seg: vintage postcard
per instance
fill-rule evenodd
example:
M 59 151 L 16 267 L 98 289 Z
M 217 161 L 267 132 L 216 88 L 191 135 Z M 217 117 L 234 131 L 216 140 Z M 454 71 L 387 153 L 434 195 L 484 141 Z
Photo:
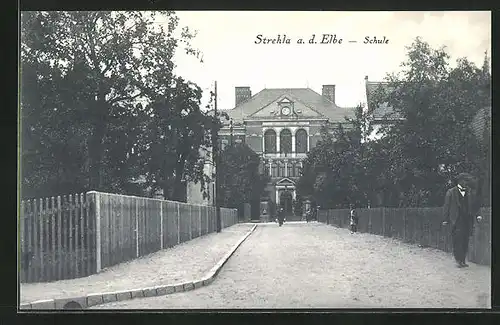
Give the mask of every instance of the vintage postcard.
M 20 50 L 19 270 L 20 310 L 27 311 L 46 309 L 224 309 L 491 308 L 491 13 L 487 11 L 292 11 L 27 11 L 21 13 Z

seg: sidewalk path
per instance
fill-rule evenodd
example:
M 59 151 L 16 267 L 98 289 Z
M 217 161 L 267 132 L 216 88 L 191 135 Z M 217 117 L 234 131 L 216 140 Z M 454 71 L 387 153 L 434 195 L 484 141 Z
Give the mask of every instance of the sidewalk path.
M 379 236 L 359 233 L 351 235 L 348 230 L 317 223 L 294 223 L 290 222 L 281 227 L 275 224 L 259 224 L 256 230 L 239 248 L 224 266 L 211 285 L 191 291 L 158 297 L 137 299 L 91 307 L 95 309 L 157 309 L 180 308 L 458 308 L 490 308 L 490 268 L 470 263 L 470 268 L 456 269 L 451 255 L 438 250 L 422 248 Z
M 113 266 L 97 274 L 82 278 L 45 283 L 33 283 L 21 284 L 20 289 L 21 303 L 25 303 L 40 300 L 56 298 L 63 298 L 105 292 L 110 292 L 154 286 L 165 284 L 171 284 L 195 279 L 204 275 L 252 228 L 252 224 L 239 224 L 223 229 L 221 233 L 212 233 L 164 250 L 127 262 Z

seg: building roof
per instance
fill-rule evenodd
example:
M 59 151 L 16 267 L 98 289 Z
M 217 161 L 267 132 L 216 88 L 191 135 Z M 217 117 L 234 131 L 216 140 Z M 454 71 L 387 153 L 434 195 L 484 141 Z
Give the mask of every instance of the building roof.
M 257 93 L 250 98 L 233 108 L 234 109 L 224 110 L 235 123 L 240 123 L 244 120 L 250 120 L 256 118 L 251 116 L 264 108 L 276 102 L 283 97 L 287 97 L 296 102 L 307 107 L 309 112 L 315 112 L 315 114 L 310 116 L 302 116 L 304 117 L 323 118 L 333 122 L 341 122 L 345 120 L 344 117 L 354 117 L 355 109 L 340 107 L 325 98 L 311 89 L 307 88 L 282 88 L 268 89 L 266 88 Z M 269 115 L 269 118 L 275 118 L 277 117 Z M 264 118 L 260 114 L 259 119 Z
M 373 103 L 373 98 L 374 94 L 378 91 L 390 91 L 394 89 L 386 82 L 380 82 L 370 81 L 366 80 L 365 85 L 366 85 L 367 103 L 369 109 L 374 111 L 372 112 L 374 120 L 393 120 L 400 119 L 401 117 L 400 113 L 396 111 L 386 103 L 383 103 L 374 108 L 372 107 Z

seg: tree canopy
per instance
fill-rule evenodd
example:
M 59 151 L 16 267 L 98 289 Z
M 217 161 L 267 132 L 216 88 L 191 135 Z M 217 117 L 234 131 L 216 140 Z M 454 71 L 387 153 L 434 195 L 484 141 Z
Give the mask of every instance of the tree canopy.
M 226 207 L 239 208 L 244 203 L 251 203 L 259 205 L 262 194 L 266 185 L 269 180 L 269 176 L 261 174 L 260 170 L 261 158 L 249 147 L 243 143 L 241 144 L 235 144 L 227 146 L 221 153 L 220 162 L 220 197 L 222 200 L 221 205 Z
M 369 100 L 368 109 L 357 108 L 356 118 L 344 121 L 353 127 L 347 133 L 340 125 L 333 136 L 324 131 L 322 141 L 309 154 L 304 165 L 303 175 L 299 183 L 301 194 L 315 196 L 322 206 L 329 207 L 346 206 L 350 203 L 375 206 L 440 206 L 447 188 L 451 186 L 456 175 L 461 172 L 468 172 L 474 175 L 483 183 L 487 181 L 489 144 L 474 134 L 472 122 L 480 110 L 491 107 L 491 79 L 488 55 L 480 68 L 465 58 L 459 58 L 455 66 L 451 66 L 445 48 L 435 49 L 418 37 L 407 49 L 407 58 L 401 65 L 401 71 L 387 75 L 385 82 Z M 386 105 L 398 113 L 402 120 L 386 123 L 380 130 L 384 136 L 377 140 L 365 141 L 373 125 L 373 110 L 380 105 Z
M 86 12 L 24 12 L 21 18 L 21 59 L 22 197 L 54 195 L 91 190 L 133 194 L 146 194 L 145 189 L 162 188 L 167 197 L 179 198 L 180 183 L 187 180 L 202 181 L 200 149 L 210 145 L 210 127 L 220 127 L 218 119 L 208 115 L 200 109 L 201 90 L 197 85 L 174 74 L 174 55 L 178 49 L 196 57 L 200 53 L 189 44 L 195 35 L 186 27 L 179 30 L 179 18 L 171 11 L 136 12 L 112 11 Z M 133 182 L 142 177 L 146 183 Z

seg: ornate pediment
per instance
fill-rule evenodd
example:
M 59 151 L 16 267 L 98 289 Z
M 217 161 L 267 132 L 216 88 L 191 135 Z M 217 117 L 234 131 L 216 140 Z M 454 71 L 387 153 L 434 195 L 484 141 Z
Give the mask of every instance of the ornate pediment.
M 312 109 L 308 107 L 298 100 L 292 96 L 284 95 L 277 98 L 263 107 L 261 109 L 250 115 L 250 117 L 255 118 L 275 118 L 296 118 L 311 117 L 316 118 L 322 116 L 316 112 Z
M 277 182 L 276 185 L 285 186 L 294 186 L 295 184 L 295 182 L 290 179 L 286 177 L 282 179 Z

